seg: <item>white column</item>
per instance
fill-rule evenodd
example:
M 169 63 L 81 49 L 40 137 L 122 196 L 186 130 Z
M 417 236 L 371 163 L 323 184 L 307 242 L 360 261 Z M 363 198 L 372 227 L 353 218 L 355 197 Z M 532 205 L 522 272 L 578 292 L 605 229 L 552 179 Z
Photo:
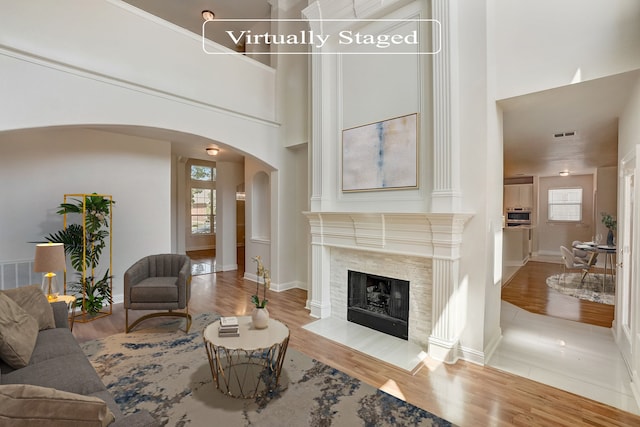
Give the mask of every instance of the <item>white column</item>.
M 323 240 L 323 224 L 321 214 L 313 214 L 307 213 L 309 219 L 312 239 L 311 244 L 311 296 L 308 305 L 311 312 L 310 315 L 317 318 L 323 318 L 331 316 L 330 285 L 330 248 L 324 245 Z
M 311 67 L 311 137 L 309 154 L 310 160 L 310 176 L 311 180 L 310 184 L 311 190 L 310 205 L 311 211 L 320 211 L 323 192 L 323 110 L 323 55 L 317 54 L 315 46 L 314 50 L 310 56 Z M 319 2 L 315 2 L 307 8 L 303 10 L 303 16 L 309 19 L 322 19 L 321 10 Z M 309 25 L 312 31 L 323 34 L 323 29 L 320 21 L 310 21 Z
M 441 42 L 441 51 L 433 57 L 433 93 L 434 103 L 433 107 L 434 151 L 433 167 L 434 173 L 434 188 L 432 194 L 432 212 L 459 212 L 461 208 L 460 173 L 459 113 L 458 98 L 458 49 L 457 34 L 458 30 L 457 9 L 457 0 L 432 0 L 432 17 L 440 22 L 441 26 L 433 25 L 432 41 L 436 50 Z
M 462 317 L 466 311 L 466 290 L 460 288 L 459 269 L 460 247 L 464 225 L 472 216 L 468 214 L 433 214 L 428 217 L 432 227 L 433 245 L 434 253 L 432 271 L 433 288 L 432 307 L 432 331 L 428 340 L 430 357 L 448 363 L 455 363 L 458 358 L 459 339 L 464 322 Z

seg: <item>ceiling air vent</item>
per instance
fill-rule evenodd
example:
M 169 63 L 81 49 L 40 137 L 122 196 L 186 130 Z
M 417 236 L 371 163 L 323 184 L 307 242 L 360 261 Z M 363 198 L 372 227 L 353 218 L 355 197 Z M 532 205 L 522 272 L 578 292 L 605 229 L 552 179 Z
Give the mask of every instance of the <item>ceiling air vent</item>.
M 577 131 L 569 131 L 565 132 L 561 132 L 555 133 L 553 135 L 553 140 L 559 142 L 563 142 L 572 141 L 577 139 Z

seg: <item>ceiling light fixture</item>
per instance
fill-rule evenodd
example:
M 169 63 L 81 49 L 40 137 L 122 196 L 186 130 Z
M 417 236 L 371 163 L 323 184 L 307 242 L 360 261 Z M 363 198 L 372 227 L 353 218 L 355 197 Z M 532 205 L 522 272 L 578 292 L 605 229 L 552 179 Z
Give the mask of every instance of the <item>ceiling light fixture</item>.
M 569 171 L 567 170 L 563 170 L 565 171 L 561 171 L 560 170 L 559 175 L 564 177 L 569 176 Z
M 205 21 L 213 21 L 215 17 L 215 15 L 212 11 L 208 10 L 203 10 L 202 13 L 202 17 L 203 17 Z
M 205 149 L 208 155 L 213 156 L 217 156 L 219 152 L 219 149 L 215 147 L 210 147 Z

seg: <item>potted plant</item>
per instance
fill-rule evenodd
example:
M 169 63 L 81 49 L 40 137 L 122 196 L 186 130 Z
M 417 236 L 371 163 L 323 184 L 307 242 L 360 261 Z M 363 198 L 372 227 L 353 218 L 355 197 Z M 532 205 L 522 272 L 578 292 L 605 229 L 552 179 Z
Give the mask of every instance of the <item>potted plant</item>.
M 255 328 L 260 329 L 265 329 L 268 325 L 269 317 L 269 313 L 266 307 L 268 301 L 266 298 L 266 291 L 270 284 L 271 283 L 269 270 L 265 269 L 260 256 L 256 256 L 251 259 L 257 264 L 256 283 L 256 293 L 252 295 L 251 300 L 255 307 L 252 312 L 252 321 Z M 260 278 L 263 278 L 263 297 L 261 301 L 259 295 L 260 285 Z
M 109 198 L 94 193 L 84 196 L 82 200 L 72 199 L 74 203 L 62 203 L 56 213 L 61 215 L 74 214 L 81 214 L 84 218 L 84 224 L 71 224 L 58 232 L 49 235 L 46 239 L 51 242 L 64 244 L 65 251 L 70 257 L 72 268 L 77 271 L 78 281 L 69 283 L 69 288 L 72 292 L 84 297 L 76 299 L 76 306 L 81 308 L 82 312 L 93 316 L 99 313 L 106 303 L 112 304 L 111 283 L 112 278 L 108 267 L 102 276 L 98 277 L 96 271 L 100 264 L 101 255 L 107 244 L 107 239 L 110 233 L 109 222 L 111 205 L 116 203 Z
M 614 236 L 613 232 L 616 230 L 617 224 L 617 220 L 611 215 L 607 213 L 603 212 L 601 214 L 602 218 L 601 220 L 602 222 L 608 230 L 607 239 L 607 246 L 614 246 Z

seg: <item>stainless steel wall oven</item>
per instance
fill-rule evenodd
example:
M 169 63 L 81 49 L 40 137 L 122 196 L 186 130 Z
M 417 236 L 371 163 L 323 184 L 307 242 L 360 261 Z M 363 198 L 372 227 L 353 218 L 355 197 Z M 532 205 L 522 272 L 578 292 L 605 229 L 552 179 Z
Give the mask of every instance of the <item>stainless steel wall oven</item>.
M 519 226 L 524 225 L 531 226 L 531 210 L 528 208 L 507 208 L 506 226 Z

